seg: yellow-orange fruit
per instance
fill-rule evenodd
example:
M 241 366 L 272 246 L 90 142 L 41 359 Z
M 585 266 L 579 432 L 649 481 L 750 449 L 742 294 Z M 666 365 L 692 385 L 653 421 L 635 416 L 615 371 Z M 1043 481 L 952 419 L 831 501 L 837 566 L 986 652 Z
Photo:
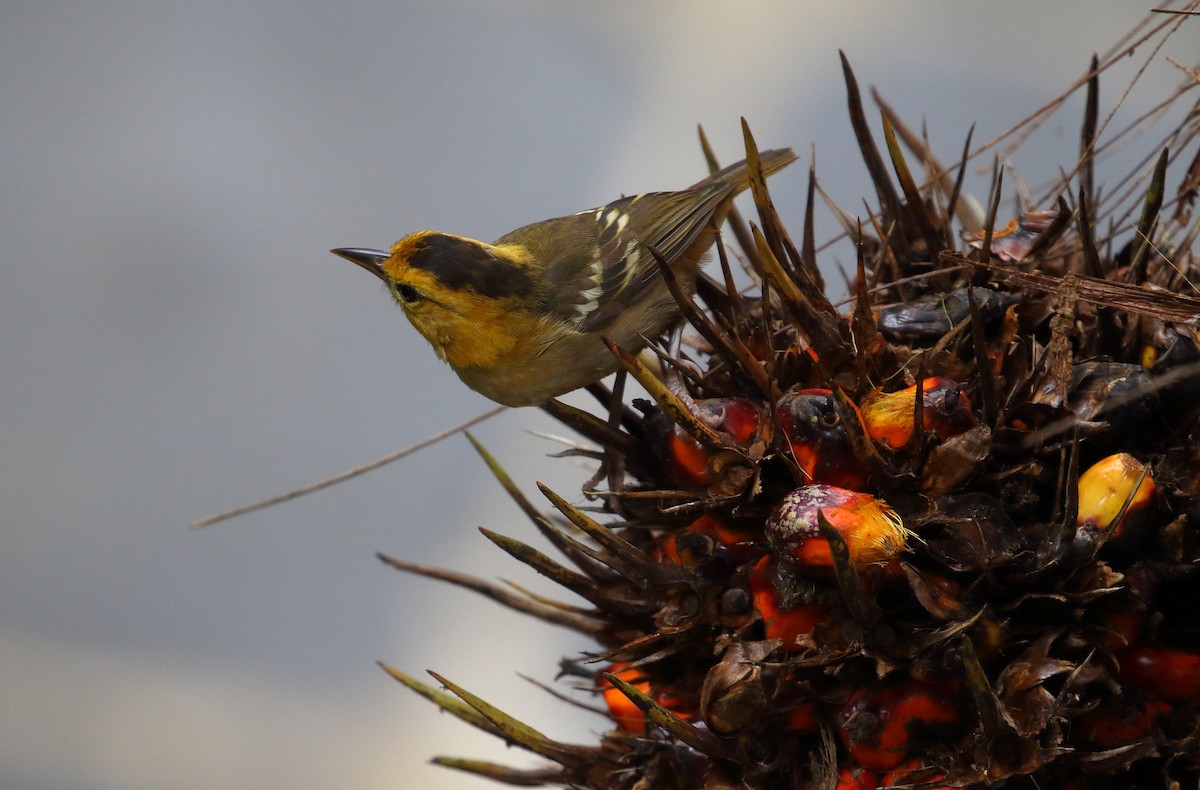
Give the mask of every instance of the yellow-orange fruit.
M 877 443 L 893 448 L 903 447 L 909 440 L 914 430 L 915 405 L 917 389 L 916 385 L 906 389 L 890 393 L 878 393 L 870 397 L 862 406 L 862 415 L 869 436 Z M 925 431 L 933 433 L 943 440 L 973 428 L 976 424 L 969 402 L 956 381 L 942 377 L 930 377 L 922 380 L 923 426 Z
M 819 530 L 818 513 L 822 513 L 827 522 L 843 536 L 848 548 L 852 565 L 859 571 L 872 564 L 885 563 L 903 549 L 910 532 L 904 527 L 900 518 L 886 503 L 870 495 L 828 485 L 812 485 L 795 489 L 784 497 L 772 512 L 765 531 L 768 544 L 776 556 L 788 564 L 815 570 L 831 570 L 833 566 L 830 544 Z
M 1106 530 L 1116 517 L 1136 485 L 1137 489 L 1128 508 L 1110 536 L 1117 539 L 1142 529 L 1155 510 L 1157 498 L 1154 481 L 1148 473 L 1142 478 L 1145 465 L 1127 453 L 1119 453 L 1106 457 L 1089 468 L 1079 477 L 1077 525 L 1100 531 Z

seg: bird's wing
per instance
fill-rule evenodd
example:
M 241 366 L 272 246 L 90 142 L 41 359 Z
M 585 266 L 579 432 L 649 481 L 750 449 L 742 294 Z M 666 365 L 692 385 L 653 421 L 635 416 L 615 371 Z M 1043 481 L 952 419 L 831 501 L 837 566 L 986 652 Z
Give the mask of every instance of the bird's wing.
M 553 221 L 562 225 L 540 235 L 559 245 L 558 249 L 531 249 L 536 258 L 549 261 L 544 272 L 548 287 L 546 309 L 583 332 L 603 332 L 623 311 L 638 303 L 650 290 L 659 277 L 658 266 L 647 247 L 654 247 L 670 265 L 675 263 L 697 237 L 730 190 L 717 185 L 713 189 L 670 193 L 651 193 L 623 198 L 603 206 Z

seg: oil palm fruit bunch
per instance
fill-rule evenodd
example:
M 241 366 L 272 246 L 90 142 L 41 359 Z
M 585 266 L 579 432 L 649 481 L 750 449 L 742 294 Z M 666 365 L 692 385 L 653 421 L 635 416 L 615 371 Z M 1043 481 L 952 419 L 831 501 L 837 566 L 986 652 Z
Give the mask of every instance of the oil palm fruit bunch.
M 512 608 L 583 634 L 586 653 L 560 663 L 580 702 L 608 717 L 598 744 L 562 744 L 487 703 L 486 693 L 435 674 L 439 688 L 384 665 L 392 676 L 468 723 L 545 758 L 545 768 L 521 770 L 469 759 L 437 758 L 443 764 L 512 785 L 635 790 L 927 787 L 1196 787 L 1200 777 L 1200 305 L 1193 210 L 1200 170 L 1196 125 L 1172 130 L 1167 148 L 1124 200 L 1098 198 L 1092 179 L 1100 63 L 1093 63 L 1079 160 L 1040 210 L 1018 211 L 1005 229 L 1002 178 L 994 177 L 987 213 L 973 225 L 959 192 L 967 159 L 948 169 L 884 107 L 882 150 L 873 141 L 853 72 L 843 60 L 854 130 L 877 191 L 877 214 L 844 224 L 859 256 L 848 302 L 836 306 L 826 294 L 812 236 L 814 181 L 798 244 L 773 208 L 749 129 L 744 128 L 757 221 L 732 220 L 733 244 L 718 243 L 719 270 L 699 280 L 696 298 L 677 297 L 692 331 L 686 352 L 664 352 L 659 373 L 614 344 L 611 350 L 649 395 L 624 399 L 598 384 L 599 416 L 552 401 L 545 409 L 586 439 L 601 467 L 579 497 L 541 489 L 553 511 L 533 503 L 481 445 L 483 457 L 561 558 L 485 529 L 500 549 L 587 601 L 585 608 L 388 557 L 394 567 L 473 588 Z M 1137 232 L 1108 237 L 1096 229 L 1125 210 Z M 929 168 L 923 184 L 910 169 L 904 146 Z M 739 263 L 756 286 L 733 286 Z

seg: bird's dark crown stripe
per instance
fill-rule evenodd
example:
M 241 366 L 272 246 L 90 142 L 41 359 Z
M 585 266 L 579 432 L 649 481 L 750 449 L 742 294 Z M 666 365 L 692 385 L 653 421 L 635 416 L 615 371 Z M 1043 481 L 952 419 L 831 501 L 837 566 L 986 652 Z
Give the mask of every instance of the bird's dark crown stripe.
M 465 239 L 441 234 L 430 234 L 424 238 L 408 258 L 408 263 L 411 267 L 427 271 L 449 289 L 468 288 L 483 296 L 494 298 L 518 297 L 527 298 L 533 295 L 534 283 L 524 268 L 496 256 L 484 247 Z

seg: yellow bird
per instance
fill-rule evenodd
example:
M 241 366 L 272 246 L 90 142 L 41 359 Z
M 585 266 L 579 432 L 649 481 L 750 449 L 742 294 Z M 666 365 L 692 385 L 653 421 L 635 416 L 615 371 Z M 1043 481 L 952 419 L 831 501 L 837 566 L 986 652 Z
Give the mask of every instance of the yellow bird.
M 735 197 L 750 185 L 747 164 L 743 161 L 722 169 L 684 190 L 635 195 L 571 215 L 538 222 L 507 233 L 492 244 L 436 231 L 420 231 L 402 238 L 387 251 L 361 248 L 340 248 L 331 251 L 380 277 L 414 326 L 471 389 L 510 407 L 536 404 L 594 382 L 615 371 L 619 364 L 599 338 L 606 337 L 635 353 L 677 321 L 681 315 L 647 247 L 661 253 L 685 293 L 694 293 L 697 271 Z M 789 148 L 761 152 L 762 172 L 769 176 L 797 158 Z

